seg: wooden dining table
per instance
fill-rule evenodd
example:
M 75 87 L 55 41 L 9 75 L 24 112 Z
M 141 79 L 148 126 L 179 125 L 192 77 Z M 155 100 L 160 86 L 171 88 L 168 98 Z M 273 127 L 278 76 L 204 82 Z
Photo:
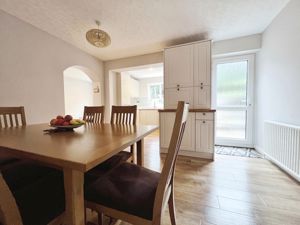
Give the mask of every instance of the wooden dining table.
M 46 129 L 50 129 L 48 124 L 39 124 L 35 125 L 29 125 L 21 127 L 0 129 L 0 153 L 25 159 L 33 160 L 46 165 L 62 169 L 64 174 L 65 196 L 66 205 L 65 216 L 65 224 L 70 225 L 84 225 L 85 214 L 84 201 L 84 173 L 88 171 L 107 159 L 130 146 L 136 143 L 137 161 L 138 165 L 143 165 L 144 149 L 144 137 L 156 130 L 159 126 L 141 125 L 124 125 L 102 124 L 86 124 L 72 131 L 58 132 L 42 132 Z

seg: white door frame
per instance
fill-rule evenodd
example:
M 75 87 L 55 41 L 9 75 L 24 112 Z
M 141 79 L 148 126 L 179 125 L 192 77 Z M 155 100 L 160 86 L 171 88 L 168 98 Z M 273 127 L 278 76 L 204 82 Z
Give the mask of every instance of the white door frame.
M 245 109 L 247 113 L 246 128 L 246 139 L 244 140 L 237 139 L 221 138 L 216 137 L 215 143 L 218 145 L 232 146 L 245 147 L 253 147 L 253 112 L 254 102 L 253 87 L 254 83 L 255 63 L 255 54 L 248 54 L 246 55 L 241 55 L 229 57 L 215 58 L 213 59 L 212 68 L 212 106 L 218 111 L 222 107 L 218 108 L 216 104 L 216 65 L 222 63 L 227 63 L 241 61 L 248 61 L 247 89 L 247 106 L 243 107 L 235 107 L 231 110 Z

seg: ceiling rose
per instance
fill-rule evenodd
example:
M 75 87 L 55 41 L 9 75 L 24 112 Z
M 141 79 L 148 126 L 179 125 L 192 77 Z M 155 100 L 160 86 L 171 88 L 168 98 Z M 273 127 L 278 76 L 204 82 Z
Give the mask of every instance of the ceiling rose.
M 99 21 L 96 21 L 97 26 L 98 24 L 98 29 L 92 29 L 88 31 L 87 30 L 86 37 L 87 41 L 91 44 L 97 47 L 101 48 L 106 47 L 111 44 L 111 40 L 109 35 L 108 33 L 104 31 L 99 29 L 100 23 Z

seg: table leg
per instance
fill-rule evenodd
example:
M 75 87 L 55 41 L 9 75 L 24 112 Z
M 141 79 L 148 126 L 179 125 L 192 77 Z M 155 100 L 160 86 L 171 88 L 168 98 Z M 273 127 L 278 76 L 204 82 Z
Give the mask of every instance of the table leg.
M 143 138 L 137 142 L 137 164 L 141 166 L 145 165 L 144 164 L 144 140 Z
M 84 202 L 84 173 L 83 173 L 79 171 L 68 169 L 64 169 L 64 178 L 65 194 L 66 208 L 66 212 L 65 225 L 84 225 L 85 223 L 85 216 L 84 209 L 85 211 Z

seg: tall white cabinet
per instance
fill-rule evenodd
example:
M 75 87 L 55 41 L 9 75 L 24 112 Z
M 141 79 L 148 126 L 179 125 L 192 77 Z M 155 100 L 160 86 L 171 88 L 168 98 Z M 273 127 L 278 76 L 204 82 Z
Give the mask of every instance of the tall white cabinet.
M 161 152 L 166 153 L 168 148 L 175 118 L 175 111 L 178 101 L 185 101 L 190 103 L 190 111 L 184 136 L 182 142 L 180 154 L 185 155 L 213 159 L 214 153 L 214 110 L 211 109 L 211 41 L 201 41 L 197 42 L 166 48 L 164 52 L 164 110 L 160 110 L 160 142 Z
M 171 47 L 164 50 L 164 74 L 165 108 L 176 108 L 178 100 L 183 100 L 190 103 L 190 107 L 197 108 L 211 108 L 211 41 L 204 41 L 190 44 Z

